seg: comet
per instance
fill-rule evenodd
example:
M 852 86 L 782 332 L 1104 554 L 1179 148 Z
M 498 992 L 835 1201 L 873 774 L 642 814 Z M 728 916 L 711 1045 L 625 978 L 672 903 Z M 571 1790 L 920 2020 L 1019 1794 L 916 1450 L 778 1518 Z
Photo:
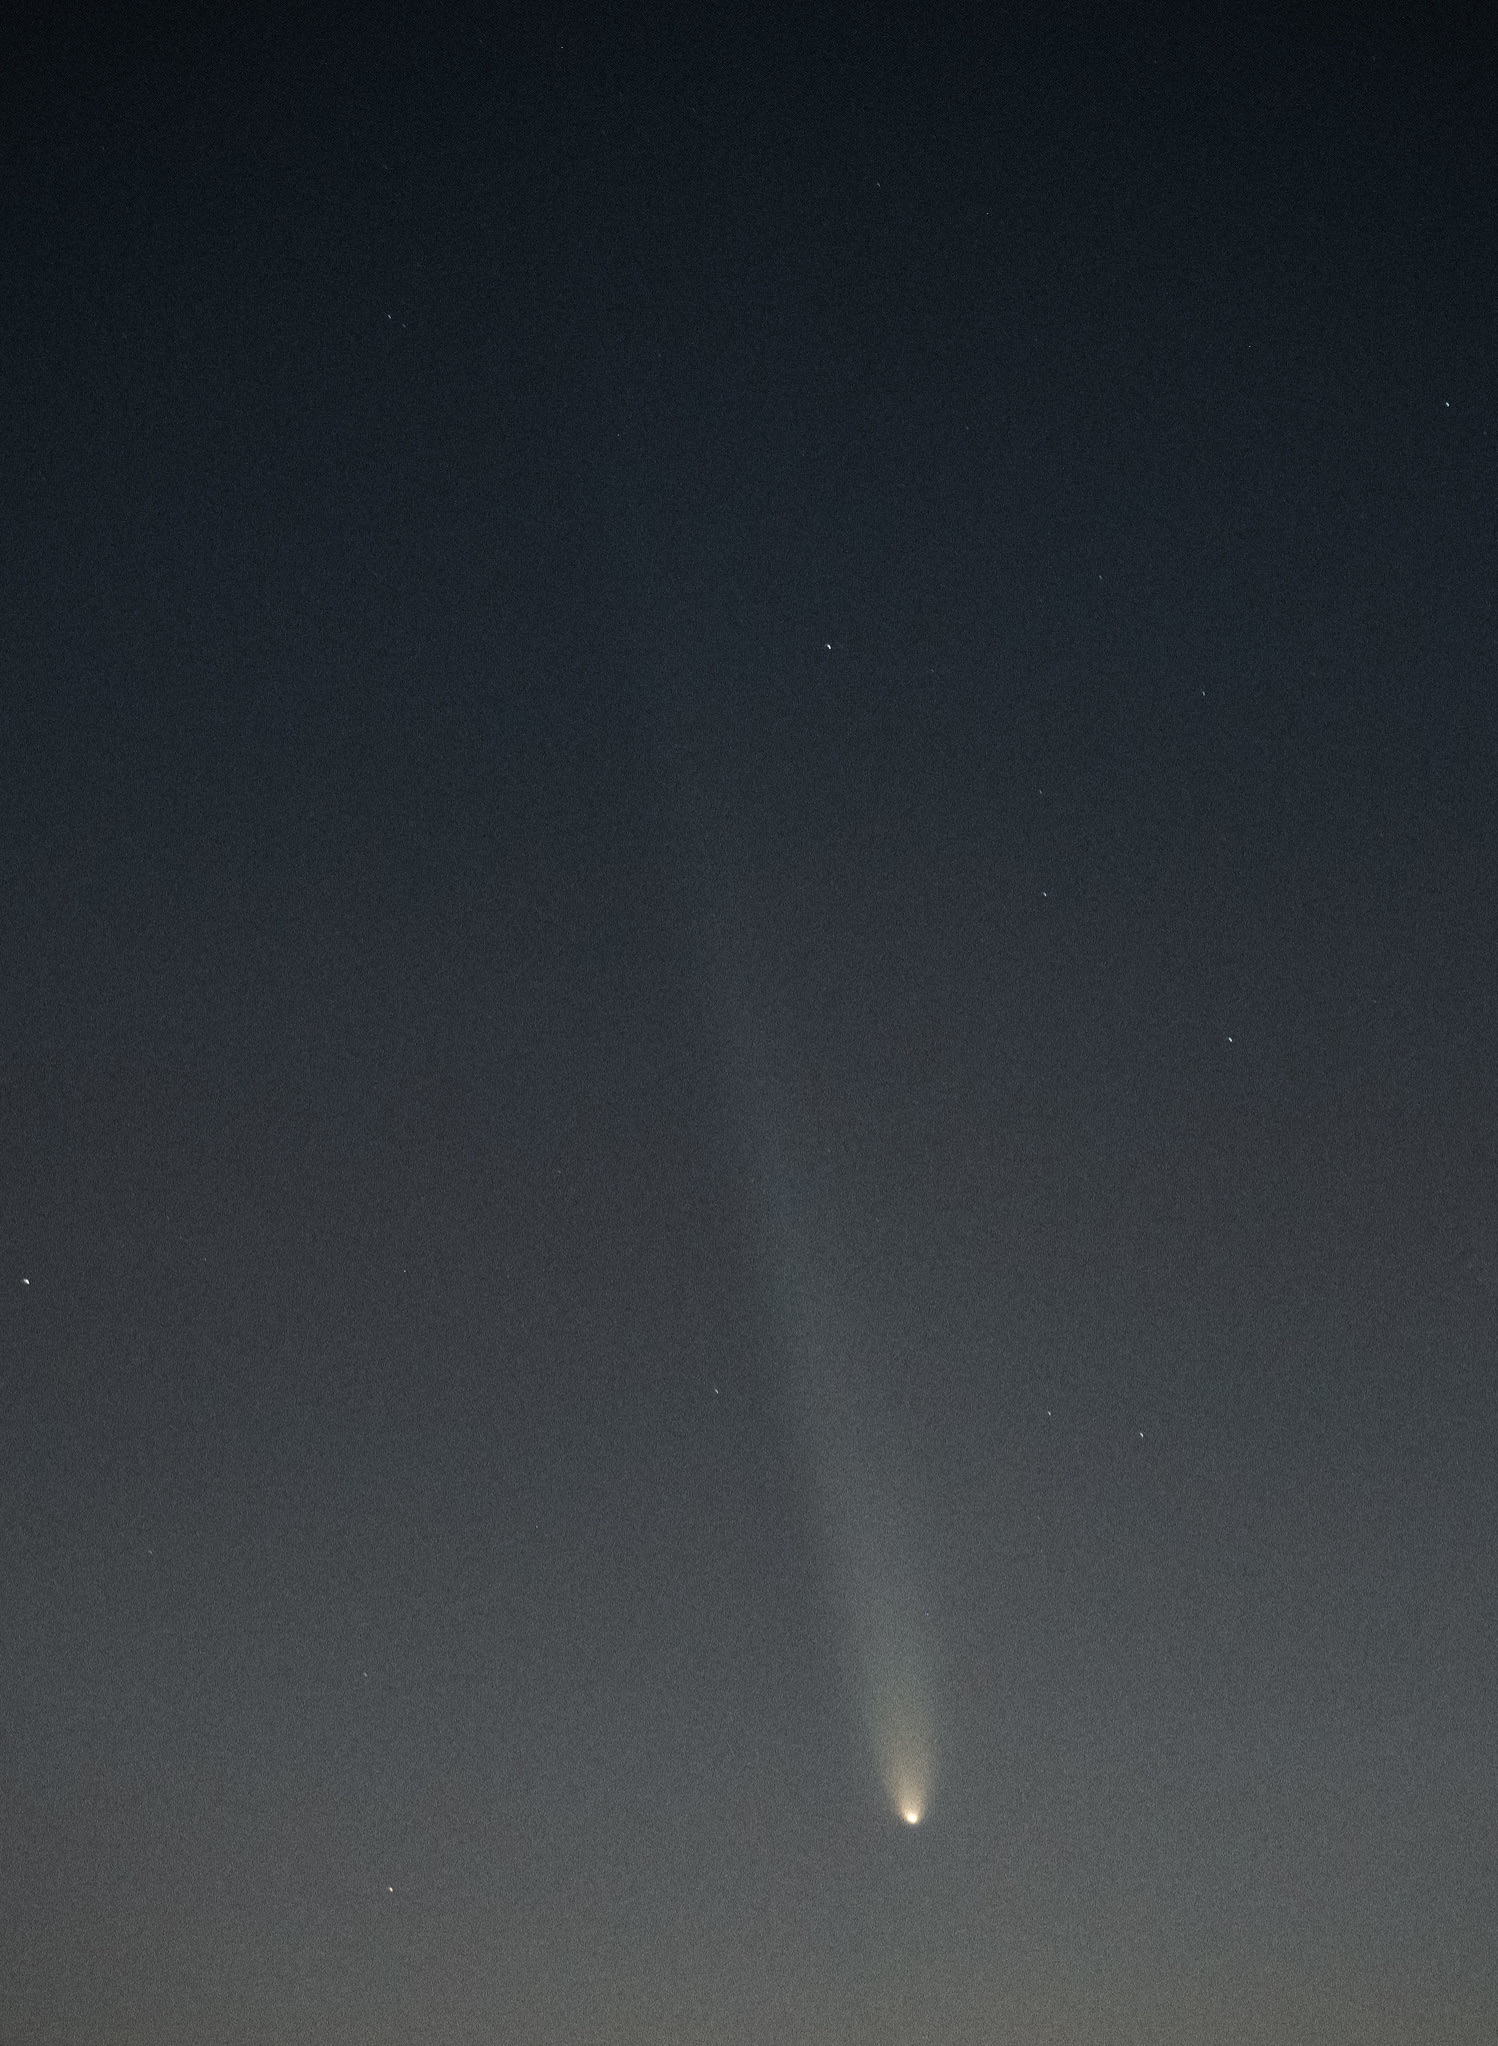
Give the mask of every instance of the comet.
M 891 1817 L 913 1828 L 931 1809 L 935 1772 L 932 1658 L 893 1475 L 897 1449 L 879 1434 L 873 1392 L 882 1341 L 854 1260 L 838 1253 L 846 1238 L 826 1170 L 827 1146 L 791 1110 L 800 1092 L 790 1084 L 796 1034 L 772 991 L 784 983 L 772 960 L 757 957 L 729 801 L 709 800 L 699 786 L 692 810 L 699 828 L 697 926 L 721 1024 L 725 1105 L 742 1164 L 749 1260 L 760 1276 L 769 1336 L 778 1352 L 811 1491 L 831 1604 L 838 1621 L 847 1683 Z
M 893 1481 L 895 1447 L 880 1437 L 874 1420 L 871 1370 L 877 1343 L 861 1303 L 826 1247 L 839 1233 L 825 1225 L 779 1120 L 777 1094 L 759 1063 L 754 1108 L 761 1245 L 769 1271 L 790 1400 L 814 1501 L 824 1571 L 840 1634 L 847 1680 L 889 1810 L 907 1827 L 920 1824 L 930 1809 L 935 1771 L 932 1656 L 922 1619 L 910 1544 Z

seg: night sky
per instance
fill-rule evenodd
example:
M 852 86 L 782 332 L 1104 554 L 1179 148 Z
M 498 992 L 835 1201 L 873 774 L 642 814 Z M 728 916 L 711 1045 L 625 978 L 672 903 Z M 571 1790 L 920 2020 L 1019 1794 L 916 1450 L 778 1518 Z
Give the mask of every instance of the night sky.
M 1478 9 L 1192 10 L 542 12 L 35 10 L 0 69 L 0 2046 L 1488 2046 L 1498 2029 L 1498 87 Z

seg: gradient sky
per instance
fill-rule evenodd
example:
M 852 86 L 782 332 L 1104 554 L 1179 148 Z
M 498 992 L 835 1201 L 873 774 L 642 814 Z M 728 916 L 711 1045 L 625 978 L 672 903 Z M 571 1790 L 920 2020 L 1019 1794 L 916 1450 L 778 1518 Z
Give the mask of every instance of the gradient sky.
M 1252 27 L 1238 10 L 1068 10 L 689 12 L 647 31 L 633 15 L 361 8 L 79 18 L 43 9 L 0 77 L 0 2046 L 1477 2046 L 1498 2036 L 1498 1073 L 1498 562 L 1495 547 L 1497 83 L 1474 11 Z M 935 1795 L 918 1828 L 892 1813 L 869 1728 L 881 1626 L 929 1700 Z

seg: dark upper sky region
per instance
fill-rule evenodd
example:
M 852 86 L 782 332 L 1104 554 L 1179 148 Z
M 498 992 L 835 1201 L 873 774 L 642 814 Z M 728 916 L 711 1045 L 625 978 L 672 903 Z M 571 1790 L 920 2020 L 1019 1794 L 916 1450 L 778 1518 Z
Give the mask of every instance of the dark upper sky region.
M 1240 10 L 799 15 L 358 10 L 45 20 L 12 43 L 0 92 L 0 902 L 0 2043 L 119 2046 L 1475 2046 L 1497 2034 L 1498 1101 L 1494 76 L 1474 12 L 1254 24 Z

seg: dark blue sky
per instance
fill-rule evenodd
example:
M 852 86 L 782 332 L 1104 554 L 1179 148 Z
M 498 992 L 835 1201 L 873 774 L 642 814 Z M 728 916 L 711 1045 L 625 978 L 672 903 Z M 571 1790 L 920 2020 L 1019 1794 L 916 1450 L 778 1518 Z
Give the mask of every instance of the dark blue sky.
M 1498 1241 L 1493 72 L 1474 14 L 1245 25 L 1232 10 L 1113 23 L 1063 11 L 615 17 L 312 10 L 295 19 L 46 16 L 3 67 L 0 522 L 0 2042 L 815 2046 L 1474 2046 L 1494 2031 Z M 862 1652 L 885 1583 L 930 1699 L 933 1797 L 913 1831 L 890 1813 Z

